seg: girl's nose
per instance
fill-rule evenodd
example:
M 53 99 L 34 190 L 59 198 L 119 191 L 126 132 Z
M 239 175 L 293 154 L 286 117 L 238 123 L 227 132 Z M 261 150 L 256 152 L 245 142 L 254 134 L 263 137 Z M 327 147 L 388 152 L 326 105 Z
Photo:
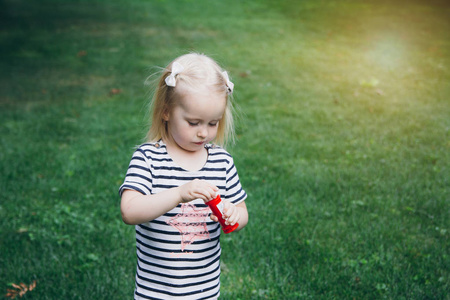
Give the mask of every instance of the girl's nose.
M 203 139 L 207 137 L 208 132 L 206 127 L 202 126 L 201 126 L 197 134 L 198 136 L 199 137 Z

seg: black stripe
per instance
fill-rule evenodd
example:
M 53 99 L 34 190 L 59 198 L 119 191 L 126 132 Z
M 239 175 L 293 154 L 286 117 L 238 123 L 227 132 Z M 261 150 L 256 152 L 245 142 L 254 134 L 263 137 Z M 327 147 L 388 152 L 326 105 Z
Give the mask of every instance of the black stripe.
M 151 154 L 158 155 L 162 155 L 163 153 L 156 151 L 153 150 L 148 148 L 146 149 L 139 148 L 135 151 L 142 153 L 146 158 L 150 160 L 151 158 L 152 160 L 152 156 L 148 154 L 149 151 Z
M 226 188 L 227 192 L 229 190 L 231 190 L 237 186 L 239 185 L 239 181 L 236 181 L 234 184 Z
M 127 181 L 126 183 L 130 185 L 133 184 L 135 184 L 143 187 L 147 190 L 148 190 L 148 186 L 145 185 L 141 183 L 133 181 Z
M 162 261 L 168 261 L 172 264 L 176 262 L 182 262 L 186 263 L 195 262 L 202 262 L 214 257 L 218 255 L 220 251 L 220 247 L 217 251 L 210 255 L 204 257 L 198 258 L 185 258 L 177 257 L 179 258 L 173 257 L 164 257 L 152 254 L 149 253 L 137 247 L 138 252 L 139 252 L 149 258 Z M 202 268 L 198 268 L 196 269 L 200 269 Z
M 139 160 L 145 162 L 145 159 L 144 158 L 140 156 L 134 156 L 136 155 L 133 156 L 131 161 L 135 160 Z
M 226 159 L 218 159 L 216 160 L 212 159 L 208 159 L 208 163 L 216 164 L 217 163 L 227 163 L 227 164 L 230 162 Z
M 233 163 L 230 168 L 226 170 L 226 174 L 229 174 L 234 168 L 235 170 L 235 167 Z M 236 171 L 235 173 L 237 173 Z
M 123 184 L 125 185 L 122 185 L 119 191 L 120 195 L 122 195 L 124 191 L 124 190 L 128 189 L 137 191 L 143 194 L 144 195 L 147 193 L 144 191 L 143 190 L 131 185 Z
M 197 294 L 202 292 L 206 292 L 217 288 L 219 284 L 216 285 L 211 287 L 206 288 L 201 290 L 188 292 L 189 293 L 175 293 L 162 290 L 154 289 L 153 289 L 149 287 L 143 286 L 137 283 L 136 284 L 136 285 L 144 289 L 158 293 L 164 294 L 175 297 L 185 297 Z M 145 296 L 141 294 L 140 295 L 145 298 L 150 296 Z M 151 299 L 153 298 L 149 298 L 147 299 Z
M 130 177 L 137 177 L 143 179 L 147 181 L 151 184 L 152 183 L 152 179 L 146 176 L 136 173 L 127 173 L 127 180 Z
M 244 192 L 241 196 L 233 200 L 230 201 L 234 204 L 243 201 L 241 200 L 245 200 L 247 198 L 247 194 Z
M 175 180 L 186 181 L 191 181 L 195 179 L 208 180 L 212 181 L 215 180 L 226 180 L 226 177 L 210 176 L 203 176 L 183 177 L 177 176 L 161 175 L 156 175 L 152 178 L 157 179 Z
M 175 167 L 161 166 L 154 166 L 154 169 L 157 170 L 164 170 L 173 171 L 186 172 L 185 170 L 179 167 Z
M 129 168 L 127 169 L 131 169 L 134 168 L 142 170 L 151 174 L 151 170 L 147 167 L 139 166 L 141 165 L 130 164 Z
M 226 168 L 211 168 L 205 167 L 201 170 L 203 171 L 214 172 L 225 172 L 226 170 Z
M 234 197 L 242 192 L 242 189 L 239 189 L 236 193 L 229 195 L 227 195 L 227 199 L 229 199 L 234 198 Z
M 144 234 L 142 232 L 136 231 L 136 234 L 141 236 L 146 239 L 151 241 L 156 242 L 168 244 L 181 244 L 181 240 L 167 240 L 165 239 L 152 237 Z M 196 245 L 205 244 L 210 242 L 214 242 L 215 240 L 219 239 L 219 234 L 217 237 L 209 238 L 211 239 L 199 240 L 195 240 L 192 244 L 192 245 Z M 170 234 L 166 232 L 165 232 L 161 234 L 163 235 L 180 235 L 180 233 L 178 232 L 170 232 Z M 217 227 L 209 231 L 211 236 L 211 233 L 214 233 L 220 229 L 220 226 L 217 226 Z M 136 236 L 136 240 L 137 244 L 141 244 L 141 242 L 144 246 L 147 244 L 145 244 L 139 240 Z M 152 230 L 150 231 L 154 232 L 157 230 Z
M 142 298 L 153 300 L 164 300 L 166 299 L 160 298 L 156 298 L 145 295 L 140 293 L 135 290 L 135 295 L 136 295 Z M 136 300 L 136 298 L 133 299 Z
M 157 284 L 174 288 L 184 288 L 191 287 L 208 283 L 216 280 L 219 279 L 220 275 L 218 275 L 207 280 L 196 282 L 195 281 L 190 283 L 182 284 L 172 284 L 167 282 L 163 282 L 155 280 L 150 279 L 137 274 L 137 277 L 142 280 L 145 281 L 155 284 Z
M 163 269 L 171 270 L 186 271 L 191 270 L 191 271 L 204 269 L 205 268 L 209 267 L 215 263 L 220 259 L 220 248 L 217 252 L 212 255 L 211 254 L 208 258 L 212 257 L 217 256 L 214 260 L 211 261 L 206 264 L 202 265 L 197 264 L 196 266 L 190 266 L 177 267 L 166 265 L 162 265 L 152 262 L 146 260 L 138 256 L 138 261 L 140 261 L 148 265 L 149 265 Z M 156 259 L 158 258 L 156 257 L 150 257 Z
M 208 154 L 211 156 L 215 156 L 222 155 L 232 158 L 232 156 L 228 153 L 223 150 L 224 149 L 219 149 L 222 151 L 212 151 Z
M 188 250 L 184 251 L 178 250 L 165 249 L 156 247 L 143 242 L 141 240 L 136 244 L 142 245 L 152 250 L 167 253 L 172 253 L 176 256 L 178 254 L 182 254 L 187 252 L 191 252 L 191 251 L 196 254 L 210 251 L 215 249 L 220 246 L 219 244 L 219 240 L 217 239 L 208 239 L 209 244 L 210 243 L 214 243 L 211 247 L 200 249 L 202 250 Z M 192 259 L 185 258 L 181 259 L 180 257 L 173 257 L 175 258 L 170 258 L 171 261 L 184 261 L 188 262 L 195 261 L 199 261 L 204 260 L 204 258 L 200 258 Z M 146 254 L 147 254 L 147 252 L 139 248 L 138 248 L 141 253 Z M 216 241 L 216 243 L 213 242 Z M 178 244 L 180 243 L 179 241 Z
M 143 229 L 143 230 L 150 231 L 157 233 L 164 234 L 166 231 L 163 232 L 160 230 L 155 229 L 147 226 L 143 224 L 139 224 L 135 226 L 137 226 Z M 162 221 L 159 221 L 153 220 L 149 222 L 151 223 L 160 224 L 162 224 Z M 212 221 L 210 222 L 206 222 L 207 225 L 216 224 L 218 225 L 218 223 Z M 215 228 L 214 230 L 210 230 L 210 232 L 215 232 Z M 176 213 L 175 215 L 177 215 Z M 165 223 L 164 221 L 163 223 Z
M 152 157 L 152 161 L 163 162 L 168 162 L 173 160 L 170 158 L 158 158 Z
M 174 185 L 160 184 L 154 184 L 153 187 L 154 189 L 158 188 L 163 189 L 169 189 L 173 188 L 178 187 L 178 185 Z
M 181 279 L 187 279 L 194 278 L 202 276 L 207 276 L 213 274 L 219 270 L 220 268 L 220 264 L 214 269 L 212 271 L 205 273 L 201 273 L 201 275 L 197 274 L 183 275 L 170 275 L 163 273 L 153 271 L 143 268 L 138 261 L 137 265 L 138 269 L 144 273 L 151 274 L 162 277 L 174 279 L 178 280 Z
M 230 182 L 234 180 L 234 178 L 239 174 L 236 172 L 226 181 L 229 182 Z M 228 173 L 227 174 L 228 176 Z
M 164 221 L 156 220 L 152 220 L 151 223 L 159 225 L 165 225 L 168 224 Z M 217 223 L 215 222 L 211 220 L 212 221 L 208 221 L 204 222 L 207 226 L 210 226 Z M 179 214 L 172 214 L 166 213 L 165 216 L 171 215 L 175 216 Z M 206 203 L 205 206 L 206 208 Z

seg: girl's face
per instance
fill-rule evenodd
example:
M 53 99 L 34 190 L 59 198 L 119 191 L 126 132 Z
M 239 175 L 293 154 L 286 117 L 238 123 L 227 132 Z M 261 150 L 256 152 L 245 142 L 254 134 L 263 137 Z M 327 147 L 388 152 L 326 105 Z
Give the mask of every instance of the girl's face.
M 226 109 L 226 98 L 223 94 L 213 93 L 209 94 L 205 93 L 184 93 L 177 102 L 178 102 L 169 113 L 164 115 L 164 120 L 168 122 L 168 131 L 169 137 L 177 146 L 186 151 L 191 152 L 200 151 L 204 149 L 205 144 L 211 142 L 216 137 L 219 123 Z

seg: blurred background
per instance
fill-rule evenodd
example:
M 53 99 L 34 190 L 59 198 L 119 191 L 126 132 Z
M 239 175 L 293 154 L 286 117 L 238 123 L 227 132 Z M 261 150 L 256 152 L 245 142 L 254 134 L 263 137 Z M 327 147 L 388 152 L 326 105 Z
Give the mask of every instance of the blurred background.
M 243 185 L 248 194 L 249 224 L 242 232 L 222 237 L 222 299 L 448 299 L 449 285 L 450 117 L 450 3 L 437 0 L 236 1 L 202 0 L 157 1 L 141 0 L 66 0 L 0 0 L 0 273 L 0 294 L 7 299 L 22 292 L 25 299 L 128 299 L 133 296 L 135 263 L 134 227 L 121 222 L 118 191 L 135 146 L 142 143 L 149 123 L 148 111 L 153 74 L 177 56 L 194 51 L 212 56 L 228 71 L 235 85 L 234 99 L 237 106 L 237 143 L 228 147 L 235 161 Z

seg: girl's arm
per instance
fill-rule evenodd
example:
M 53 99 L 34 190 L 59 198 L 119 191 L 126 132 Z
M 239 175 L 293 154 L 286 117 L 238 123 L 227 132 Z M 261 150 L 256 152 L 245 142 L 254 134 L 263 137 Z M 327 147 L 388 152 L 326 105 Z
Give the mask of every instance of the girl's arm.
M 135 225 L 150 221 L 160 216 L 169 211 L 181 203 L 188 202 L 199 198 L 208 201 L 214 198 L 218 190 L 219 189 L 203 180 L 194 180 L 186 184 L 175 188 L 169 189 L 159 193 L 150 195 L 145 195 L 133 190 L 126 190 L 122 193 L 121 202 L 121 208 L 122 218 L 125 223 L 131 225 Z
M 237 229 L 234 231 L 238 231 L 240 230 L 246 226 L 248 222 L 248 213 L 245 201 L 242 202 L 234 206 L 237 208 L 237 209 L 239 213 L 239 222 L 238 220 L 239 225 Z

